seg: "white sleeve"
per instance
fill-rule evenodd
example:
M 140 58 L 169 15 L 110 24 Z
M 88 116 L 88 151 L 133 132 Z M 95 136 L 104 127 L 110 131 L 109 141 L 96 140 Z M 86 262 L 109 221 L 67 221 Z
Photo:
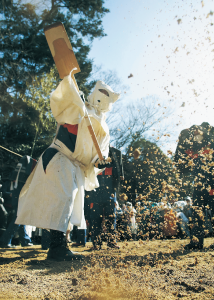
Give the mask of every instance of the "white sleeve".
M 85 105 L 82 100 L 71 76 L 72 75 L 68 75 L 62 80 L 56 89 L 50 96 L 50 104 L 53 115 L 57 122 L 57 123 L 62 124 L 66 123 L 74 125 L 75 124 L 79 124 L 82 120 L 85 114 Z

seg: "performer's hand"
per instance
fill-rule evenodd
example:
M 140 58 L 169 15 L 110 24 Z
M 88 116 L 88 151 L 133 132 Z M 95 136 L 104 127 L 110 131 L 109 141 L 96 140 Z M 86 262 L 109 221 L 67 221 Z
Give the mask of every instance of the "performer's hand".
M 105 159 L 102 160 L 98 159 L 97 160 L 95 163 L 95 167 L 101 169 L 108 167 L 111 167 L 112 166 L 111 161 L 111 159 L 109 158 Z

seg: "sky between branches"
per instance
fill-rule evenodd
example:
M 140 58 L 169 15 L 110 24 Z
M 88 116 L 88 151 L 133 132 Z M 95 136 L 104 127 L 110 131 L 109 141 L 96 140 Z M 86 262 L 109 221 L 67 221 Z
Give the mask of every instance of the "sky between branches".
M 99 40 L 94 40 L 90 55 L 96 65 L 102 65 L 103 69 L 115 70 L 124 84 L 131 87 L 124 97 L 124 101 L 133 101 L 149 95 L 157 95 L 160 99 L 159 103 L 165 106 L 173 104 L 175 111 L 170 118 L 174 127 L 174 136 L 178 136 L 180 131 L 195 124 L 199 125 L 206 120 L 214 127 L 213 115 L 214 111 L 214 34 L 214 17 L 212 13 L 214 9 L 214 0 L 197 1 L 183 0 L 172 1 L 156 0 L 149 1 L 141 0 L 107 0 L 104 5 L 111 10 L 103 19 L 103 25 L 107 36 Z M 168 138 L 162 149 L 170 149 L 174 151 L 176 147 L 176 143 Z M 133 77 L 127 78 L 132 73 Z

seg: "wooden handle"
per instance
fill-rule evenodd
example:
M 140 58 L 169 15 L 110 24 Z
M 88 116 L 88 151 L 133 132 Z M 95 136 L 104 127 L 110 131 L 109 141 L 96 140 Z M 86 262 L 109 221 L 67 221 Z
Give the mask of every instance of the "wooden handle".
M 97 152 L 98 156 L 100 160 L 103 160 L 104 158 L 102 155 L 99 144 L 98 143 L 97 139 L 92 126 L 91 123 L 90 119 L 87 113 L 86 111 L 86 113 L 85 120 L 90 134 L 92 139 Z
M 90 134 L 96 150 L 99 158 L 101 160 L 105 159 L 104 158 L 102 155 L 99 144 L 98 143 L 94 130 L 92 126 L 90 118 L 87 112 L 87 107 L 86 110 L 85 120 Z M 79 91 L 79 89 L 75 79 L 74 74 L 71 75 L 71 76 L 78 91 Z
M 87 107 L 86 110 L 85 120 L 90 134 L 96 150 L 98 155 L 99 159 L 102 160 L 104 159 L 101 152 L 100 147 L 97 140 L 94 130 L 92 126 L 90 118 L 87 112 Z M 79 91 L 79 89 L 75 79 L 74 74 L 71 75 L 71 76 L 78 91 Z

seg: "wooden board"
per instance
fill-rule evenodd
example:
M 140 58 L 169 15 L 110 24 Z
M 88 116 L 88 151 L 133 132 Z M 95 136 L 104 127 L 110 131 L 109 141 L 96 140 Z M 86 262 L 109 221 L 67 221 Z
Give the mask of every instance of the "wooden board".
M 45 35 L 51 52 L 55 63 L 59 73 L 61 79 L 70 74 L 70 71 L 75 68 L 77 69 L 72 73 L 75 74 L 79 72 L 80 72 L 80 68 L 67 35 L 66 31 L 63 24 L 61 22 L 57 22 L 57 23 L 51 25 L 44 28 Z

